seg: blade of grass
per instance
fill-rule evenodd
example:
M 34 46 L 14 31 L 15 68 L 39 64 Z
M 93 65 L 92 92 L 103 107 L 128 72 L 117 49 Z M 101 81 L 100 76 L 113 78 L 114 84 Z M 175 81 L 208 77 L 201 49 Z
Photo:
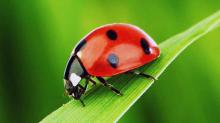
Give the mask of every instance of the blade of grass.
M 113 82 L 114 86 L 121 90 L 125 94 L 120 97 L 114 94 L 110 91 L 104 87 L 98 87 L 94 89 L 86 96 L 84 100 L 86 104 L 86 107 L 82 107 L 80 103 L 76 101 L 72 100 L 65 104 L 55 111 L 50 114 L 41 121 L 43 123 L 65 123 L 78 122 L 76 123 L 85 122 L 97 122 L 95 123 L 102 122 L 114 122 L 118 120 L 140 97 L 153 83 L 153 81 L 144 79 L 146 78 L 139 77 L 132 75 L 121 75 L 108 79 L 109 82 Z M 220 11 L 216 12 L 216 13 L 185 31 L 177 35 L 170 38 L 159 45 L 161 49 L 161 56 L 157 60 L 152 63 L 141 68 L 140 70 L 154 76 L 154 77 L 158 78 L 161 74 L 174 59 L 188 46 L 196 40 L 209 32 L 214 29 L 220 26 Z

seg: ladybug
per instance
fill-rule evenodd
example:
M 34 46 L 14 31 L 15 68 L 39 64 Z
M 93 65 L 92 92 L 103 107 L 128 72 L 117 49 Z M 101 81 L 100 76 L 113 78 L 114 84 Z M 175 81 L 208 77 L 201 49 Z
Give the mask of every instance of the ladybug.
M 96 82 L 91 78 L 95 77 L 105 86 L 109 88 L 118 95 L 122 95 L 122 93 L 106 81 L 103 77 L 109 77 L 120 74 L 124 73 L 128 73 L 140 75 L 145 77 L 154 79 L 154 77 L 134 70 L 139 67 L 151 62 L 157 58 L 158 58 L 160 54 L 160 50 L 158 46 L 150 36 L 142 30 L 136 26 L 130 24 L 116 23 L 114 24 L 109 24 L 99 27 L 92 31 L 81 40 L 76 46 L 73 50 L 66 66 L 64 74 L 64 83 L 65 89 L 68 95 L 72 96 L 75 100 L 80 100 L 84 106 L 84 102 L 80 99 L 81 95 L 85 93 L 88 83 L 91 82 L 96 85 Z M 85 78 L 85 86 L 81 85 L 80 81 Z

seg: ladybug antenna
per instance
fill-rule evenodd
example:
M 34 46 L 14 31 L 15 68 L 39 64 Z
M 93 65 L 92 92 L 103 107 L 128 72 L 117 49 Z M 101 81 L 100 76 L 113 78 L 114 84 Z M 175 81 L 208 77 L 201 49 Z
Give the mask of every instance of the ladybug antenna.
M 81 103 L 84 108 L 85 106 L 85 102 L 84 104 L 83 100 L 79 99 L 79 100 Z

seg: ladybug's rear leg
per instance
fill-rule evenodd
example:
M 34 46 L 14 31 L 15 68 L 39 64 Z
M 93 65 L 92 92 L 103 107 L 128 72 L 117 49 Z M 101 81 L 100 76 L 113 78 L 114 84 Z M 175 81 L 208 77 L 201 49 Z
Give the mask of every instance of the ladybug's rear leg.
M 114 85 L 109 84 L 104 78 L 100 77 L 96 77 L 103 85 L 111 89 L 111 90 L 117 94 L 122 96 L 123 94 L 117 89 L 112 86 Z
M 138 71 L 128 71 L 127 73 L 138 75 L 148 78 L 149 78 L 155 81 L 158 80 L 156 78 L 150 75 L 143 73 L 142 73 Z

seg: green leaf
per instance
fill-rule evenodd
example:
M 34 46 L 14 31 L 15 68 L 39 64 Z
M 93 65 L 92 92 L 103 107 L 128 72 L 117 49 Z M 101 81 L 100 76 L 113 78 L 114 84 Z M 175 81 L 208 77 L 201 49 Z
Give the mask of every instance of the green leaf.
M 83 108 L 79 101 L 72 100 L 65 104 L 55 111 L 50 114 L 41 121 L 43 123 L 68 123 L 75 122 L 73 123 L 88 122 L 94 122 L 99 123 L 106 122 L 104 123 L 110 122 L 114 122 L 118 120 L 147 90 L 154 82 L 145 78 L 133 75 L 120 75 L 108 79 L 108 81 L 112 83 L 117 88 L 121 90 L 125 94 L 122 96 L 118 96 L 110 91 L 106 87 L 98 86 L 97 88 L 93 89 L 84 97 L 84 101 L 87 105 Z M 156 60 L 153 63 L 143 66 L 140 70 L 154 76 L 154 77 L 158 78 L 161 74 L 174 59 L 187 47 L 196 40 L 206 34 L 220 25 L 220 11 L 216 12 L 216 13 L 185 31 L 177 35 L 170 38 L 159 45 L 161 49 L 161 56 Z

